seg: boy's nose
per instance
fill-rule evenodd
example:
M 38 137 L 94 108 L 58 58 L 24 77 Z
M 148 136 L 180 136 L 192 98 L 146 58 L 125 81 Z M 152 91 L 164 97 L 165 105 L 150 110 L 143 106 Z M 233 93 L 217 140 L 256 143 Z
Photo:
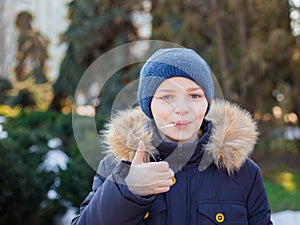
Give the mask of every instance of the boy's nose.
M 174 109 L 176 114 L 181 114 L 181 115 L 185 114 L 189 112 L 189 107 L 186 101 L 186 100 L 181 99 L 183 100 L 178 100 L 174 105 Z

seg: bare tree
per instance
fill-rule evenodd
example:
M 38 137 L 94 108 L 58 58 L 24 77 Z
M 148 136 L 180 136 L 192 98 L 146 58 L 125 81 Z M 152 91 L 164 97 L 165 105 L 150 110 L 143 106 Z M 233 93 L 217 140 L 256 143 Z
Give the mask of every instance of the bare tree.
M 245 102 L 247 93 L 247 83 L 246 79 L 247 67 L 247 36 L 246 7 L 245 3 L 246 4 L 245 0 L 233 0 L 233 1 L 235 8 L 236 13 L 237 21 L 239 36 L 239 44 L 240 54 L 239 61 L 238 78 L 240 90 L 240 101 Z
M 220 18 L 218 0 L 211 0 L 212 14 L 213 17 L 217 44 L 218 54 L 220 62 L 220 73 L 222 81 L 224 95 L 228 98 L 232 97 L 231 96 L 231 81 L 229 75 L 228 63 L 227 60 L 223 34 L 221 22 Z
M 36 83 L 43 83 L 47 82 L 45 63 L 48 58 L 48 54 L 47 50 L 48 44 L 48 39 L 32 28 L 32 24 L 33 16 L 28 11 L 24 11 L 17 14 L 15 24 L 19 34 L 18 39 L 18 49 L 16 57 L 17 63 L 15 70 L 17 80 L 21 81 L 25 79 L 29 76 L 34 76 L 36 80 Z

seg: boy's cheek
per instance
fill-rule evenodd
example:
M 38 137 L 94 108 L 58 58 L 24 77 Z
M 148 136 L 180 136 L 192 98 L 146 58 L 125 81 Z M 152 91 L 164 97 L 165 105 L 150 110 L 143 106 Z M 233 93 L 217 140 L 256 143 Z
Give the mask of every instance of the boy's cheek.
M 171 107 L 167 104 L 163 104 L 156 103 L 152 104 L 151 110 L 154 117 L 154 115 L 158 115 L 159 117 L 164 118 L 168 117 L 172 111 L 172 107 Z

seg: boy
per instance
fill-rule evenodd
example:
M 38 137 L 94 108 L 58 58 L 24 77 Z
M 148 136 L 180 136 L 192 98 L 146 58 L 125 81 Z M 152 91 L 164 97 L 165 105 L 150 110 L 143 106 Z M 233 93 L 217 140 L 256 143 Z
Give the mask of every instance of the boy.
M 260 170 L 258 166 L 252 161 L 248 157 L 252 152 L 257 139 L 256 125 L 249 113 L 230 103 L 223 101 L 215 101 L 213 105 L 214 89 L 209 67 L 203 58 L 193 50 L 182 48 L 160 49 L 150 57 L 141 70 L 138 96 L 140 107 L 121 112 L 109 123 L 103 137 L 109 153 L 100 163 L 93 185 L 93 190 L 83 202 L 80 214 L 73 220 L 71 224 L 136 225 L 148 224 L 157 225 L 226 224 L 255 224 L 266 225 L 273 224 L 270 220 L 270 210 Z

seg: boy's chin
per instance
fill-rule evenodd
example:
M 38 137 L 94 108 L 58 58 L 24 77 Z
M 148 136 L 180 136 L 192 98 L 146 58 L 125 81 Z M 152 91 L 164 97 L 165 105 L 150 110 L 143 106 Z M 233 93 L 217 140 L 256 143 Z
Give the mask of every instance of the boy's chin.
M 185 135 L 183 136 L 179 136 L 173 135 L 167 136 L 166 134 L 165 139 L 166 137 L 166 141 L 175 142 L 179 143 L 178 142 L 184 143 L 193 142 L 195 141 L 194 135 L 190 136 Z

